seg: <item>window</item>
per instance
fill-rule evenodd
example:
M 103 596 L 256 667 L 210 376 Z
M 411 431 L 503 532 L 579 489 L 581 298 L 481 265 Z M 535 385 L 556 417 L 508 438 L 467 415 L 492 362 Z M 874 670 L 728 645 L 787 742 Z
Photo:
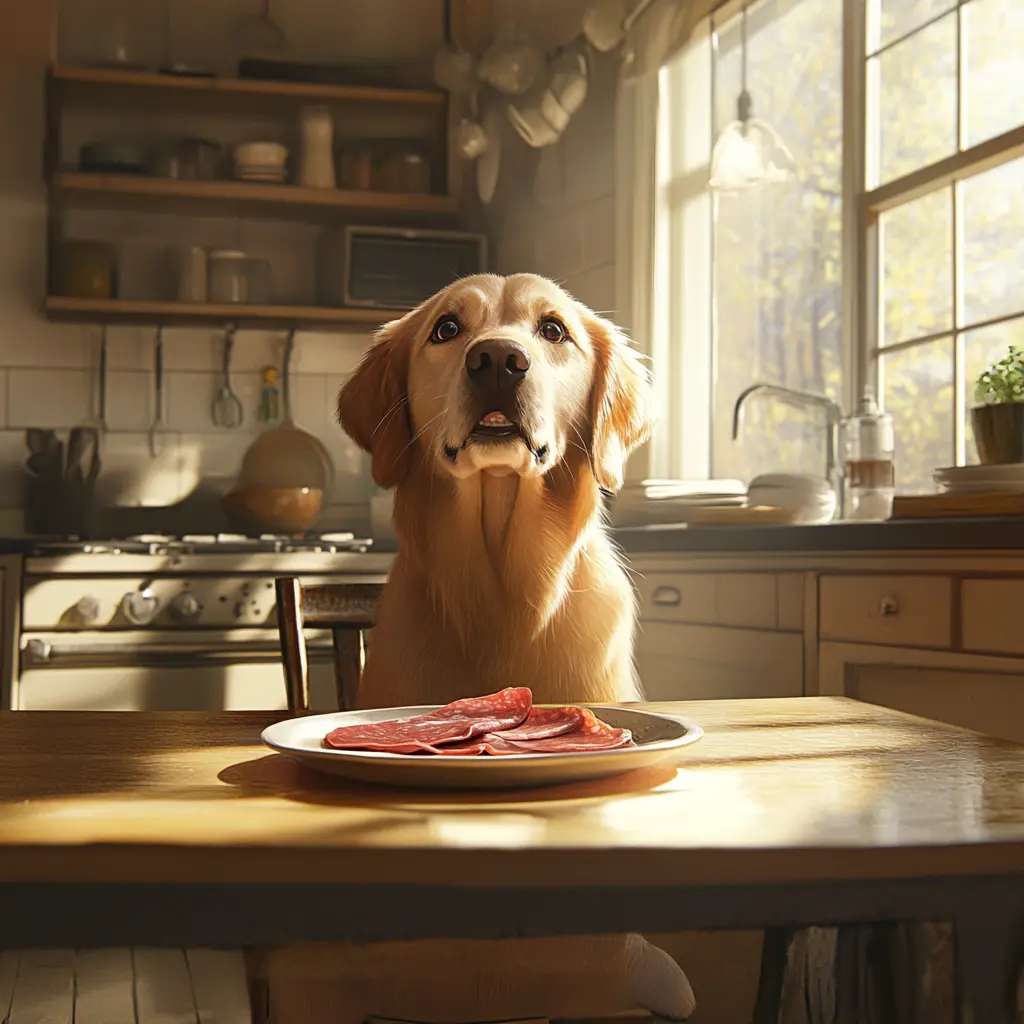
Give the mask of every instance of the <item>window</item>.
M 658 175 L 659 231 L 655 264 L 662 275 L 659 292 L 673 297 L 660 304 L 656 330 L 682 340 L 673 350 L 672 379 L 684 382 L 672 405 L 676 420 L 670 429 L 682 436 L 672 468 L 685 477 L 751 477 L 766 468 L 821 473 L 825 463 L 822 413 L 765 399 L 749 404 L 739 441 L 732 438 L 733 407 L 739 394 L 753 382 L 767 381 L 842 398 L 841 248 L 842 212 L 842 6 L 834 0 L 764 0 L 748 9 L 748 86 L 755 114 L 776 128 L 798 165 L 794 180 L 752 192 L 712 195 L 707 186 L 713 141 L 735 114 L 741 83 L 740 24 L 735 16 L 691 44 L 661 73 Z
M 1024 77 L 1019 70 L 1019 41 L 1024 38 L 1024 4 L 1017 0 L 874 0 L 867 12 L 865 59 L 865 142 L 864 249 L 868 274 L 864 295 L 868 380 L 874 380 L 896 427 L 898 488 L 909 493 L 931 491 L 934 468 L 976 461 L 969 414 L 976 376 L 1011 344 L 1024 345 L 1024 157 L 1012 158 L 1024 150 Z
M 672 339 L 655 357 L 669 379 L 666 468 L 676 475 L 747 478 L 770 469 L 822 472 L 824 435 L 821 413 L 765 400 L 751 402 L 740 441 L 732 442 L 732 406 L 744 388 L 761 380 L 825 394 L 849 408 L 865 387 L 875 391 L 896 420 L 898 489 L 908 493 L 930 490 L 933 469 L 975 459 L 969 419 L 975 377 L 1011 343 L 1024 344 L 1024 77 L 1019 71 L 1019 41 L 1024 38 L 1024 2 L 1014 0 L 844 0 L 800 0 L 761 0 L 748 8 L 748 85 L 755 113 L 776 128 L 796 158 L 796 180 L 737 195 L 710 194 L 707 184 L 712 141 L 734 114 L 741 72 L 738 7 L 694 40 L 660 74 L 654 336 Z

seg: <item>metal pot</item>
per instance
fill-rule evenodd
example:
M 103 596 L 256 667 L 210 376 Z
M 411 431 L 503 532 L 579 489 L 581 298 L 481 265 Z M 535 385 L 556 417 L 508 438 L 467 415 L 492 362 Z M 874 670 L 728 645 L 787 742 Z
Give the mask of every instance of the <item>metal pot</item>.
M 1004 464 L 1024 462 L 1024 403 L 1001 403 L 973 407 L 971 411 L 972 426 L 979 459 L 982 464 Z

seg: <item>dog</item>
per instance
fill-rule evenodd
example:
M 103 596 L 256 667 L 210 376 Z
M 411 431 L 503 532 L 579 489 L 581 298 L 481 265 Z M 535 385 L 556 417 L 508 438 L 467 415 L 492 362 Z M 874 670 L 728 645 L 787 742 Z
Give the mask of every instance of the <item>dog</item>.
M 394 523 L 400 546 L 378 609 L 357 700 L 362 708 L 438 704 L 521 685 L 530 686 L 538 703 L 596 703 L 638 700 L 642 695 L 632 661 L 635 608 L 634 591 L 605 529 L 601 495 L 621 488 L 627 455 L 650 436 L 653 386 L 643 361 L 615 325 L 584 306 L 551 281 L 533 274 L 487 275 L 459 279 L 398 320 L 385 325 L 338 397 L 338 418 L 344 430 L 371 456 L 373 480 L 383 489 L 395 488 Z

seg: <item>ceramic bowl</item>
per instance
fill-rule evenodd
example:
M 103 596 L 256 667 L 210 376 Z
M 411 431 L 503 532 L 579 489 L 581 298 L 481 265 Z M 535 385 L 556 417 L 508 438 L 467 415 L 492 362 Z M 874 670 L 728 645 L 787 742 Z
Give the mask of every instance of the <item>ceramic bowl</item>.
M 254 485 L 239 486 L 222 498 L 222 506 L 231 524 L 232 528 L 248 536 L 258 536 L 262 534 L 292 535 L 302 533 L 311 527 L 319 514 L 323 499 L 323 490 L 308 487 L 294 488 L 279 488 Z
M 287 160 L 288 152 L 286 147 L 278 143 L 257 141 L 235 145 L 233 153 L 236 168 L 258 167 L 263 170 L 270 168 L 279 169 L 283 168 Z

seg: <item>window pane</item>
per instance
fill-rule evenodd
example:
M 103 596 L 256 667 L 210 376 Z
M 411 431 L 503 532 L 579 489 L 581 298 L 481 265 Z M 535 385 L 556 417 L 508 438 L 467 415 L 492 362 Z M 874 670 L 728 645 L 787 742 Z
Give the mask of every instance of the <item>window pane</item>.
M 894 416 L 896 489 L 903 494 L 928 493 L 933 492 L 932 471 L 953 464 L 953 376 L 954 360 L 951 340 L 943 340 L 885 355 L 880 359 L 879 374 L 885 409 Z
M 965 370 L 964 391 L 966 458 L 968 464 L 978 463 L 978 457 L 974 442 L 970 413 L 971 407 L 976 404 L 975 387 L 978 376 L 995 362 L 1003 358 L 1011 345 L 1024 349 L 1024 317 L 964 334 L 964 366 Z
M 891 345 L 951 328 L 953 300 L 953 249 L 952 192 L 947 188 L 896 208 L 881 216 L 882 275 L 881 296 L 884 312 L 882 345 Z
M 765 397 L 753 400 L 740 442 L 731 441 L 732 408 L 740 392 L 757 380 L 841 396 L 841 292 L 840 269 L 841 195 L 841 35 L 842 5 L 832 0 L 766 0 L 749 11 L 749 85 L 756 115 L 770 122 L 793 152 L 797 167 L 796 180 L 747 193 L 715 196 L 714 250 L 715 376 L 713 384 L 712 475 L 743 478 L 776 468 L 813 473 L 824 472 L 822 413 L 789 407 Z M 720 98 L 718 120 L 736 115 L 723 108 L 734 105 L 738 84 L 738 22 L 720 31 L 716 89 Z
M 965 65 L 965 144 L 971 146 L 1024 123 L 1024 73 L 1021 68 L 1021 47 L 1024 40 L 1024 2 L 1020 0 L 974 0 L 962 8 L 966 58 Z
M 1024 310 L 1024 157 L 966 180 L 959 186 L 963 209 L 964 239 L 964 325 Z
M 893 40 L 901 38 L 931 19 L 956 6 L 951 0 L 880 0 L 880 12 L 877 41 L 868 40 L 870 45 L 873 41 L 878 46 L 884 46 Z
M 877 176 L 870 175 L 869 187 L 897 178 L 952 154 L 957 147 L 956 130 L 956 16 L 955 12 L 870 60 L 878 77 L 877 122 L 878 141 L 874 148 L 878 155 Z

